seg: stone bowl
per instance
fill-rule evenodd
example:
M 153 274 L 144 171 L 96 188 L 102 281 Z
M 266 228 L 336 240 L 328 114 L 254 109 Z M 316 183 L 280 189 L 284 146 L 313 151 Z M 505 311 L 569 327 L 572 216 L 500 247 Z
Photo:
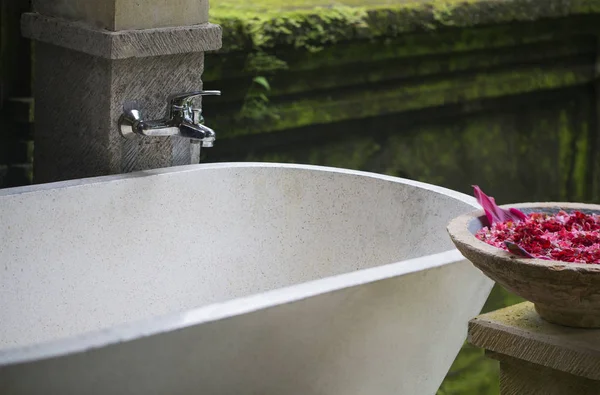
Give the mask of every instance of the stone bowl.
M 600 264 L 584 264 L 536 259 L 522 258 L 478 240 L 475 236 L 476 231 L 489 224 L 483 210 L 479 210 L 468 214 L 460 216 L 452 220 L 447 228 L 452 240 L 460 252 L 487 276 L 495 281 L 511 292 L 533 303 L 538 314 L 548 322 L 565 326 L 581 328 L 600 328 Z M 525 203 L 503 206 L 504 208 L 515 207 L 527 214 L 534 212 L 557 213 L 560 209 L 567 212 L 580 211 L 586 213 L 600 213 L 600 205 L 573 203 Z

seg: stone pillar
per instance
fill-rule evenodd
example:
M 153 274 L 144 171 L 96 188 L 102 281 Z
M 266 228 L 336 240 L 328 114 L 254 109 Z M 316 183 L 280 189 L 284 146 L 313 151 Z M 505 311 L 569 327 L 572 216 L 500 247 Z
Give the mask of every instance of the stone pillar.
M 34 182 L 39 183 L 128 172 L 139 170 L 195 163 L 199 162 L 199 146 L 179 137 L 124 139 L 119 133 L 117 124 L 125 101 L 138 100 L 143 117 L 150 119 L 162 118 L 166 113 L 168 96 L 174 93 L 194 91 L 202 88 L 202 76 L 205 51 L 218 49 L 221 45 L 221 28 L 208 22 L 208 0 L 38 0 L 34 0 L 34 12 L 22 15 L 22 31 L 25 36 L 35 40 L 35 133 Z
M 494 312 L 482 315 L 471 321 L 469 325 L 469 342 L 477 347 L 484 348 L 488 356 L 500 361 L 500 395 L 600 395 L 600 330 L 568 328 L 548 323 L 540 318 L 535 311 L 533 304 L 527 302 Z

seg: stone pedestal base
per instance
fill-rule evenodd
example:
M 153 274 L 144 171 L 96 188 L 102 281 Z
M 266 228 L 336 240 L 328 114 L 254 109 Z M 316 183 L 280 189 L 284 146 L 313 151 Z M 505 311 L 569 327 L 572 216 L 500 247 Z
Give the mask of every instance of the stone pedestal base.
M 583 395 L 596 395 L 600 394 L 599 381 L 589 379 L 557 370 L 534 364 L 500 354 L 490 352 L 486 355 L 500 361 L 500 389 L 502 395 L 568 395 L 572 394 Z
M 500 383 L 501 395 L 600 395 L 600 330 L 576 329 L 551 324 L 541 319 L 534 309 L 533 304 L 527 302 L 480 316 L 469 323 L 469 343 L 485 349 L 488 356 L 500 361 Z

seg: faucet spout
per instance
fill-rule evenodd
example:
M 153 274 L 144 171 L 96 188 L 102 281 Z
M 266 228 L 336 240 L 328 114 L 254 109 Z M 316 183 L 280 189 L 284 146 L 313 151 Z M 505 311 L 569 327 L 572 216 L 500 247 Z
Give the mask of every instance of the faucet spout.
M 202 143 L 202 147 L 213 147 L 216 138 L 216 134 L 214 130 L 202 124 L 196 124 L 188 122 L 183 122 L 180 127 L 180 133 L 182 137 L 186 137 L 196 141 L 200 141 Z

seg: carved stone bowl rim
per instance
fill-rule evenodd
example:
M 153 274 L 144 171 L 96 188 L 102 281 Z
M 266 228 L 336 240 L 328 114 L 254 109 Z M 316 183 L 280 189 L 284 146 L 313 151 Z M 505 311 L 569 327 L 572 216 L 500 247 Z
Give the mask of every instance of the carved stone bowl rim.
M 572 271 L 582 274 L 582 272 L 600 276 L 600 264 L 573 263 L 561 261 L 530 258 L 523 258 L 483 242 L 475 237 L 475 232 L 483 227 L 487 221 L 483 222 L 485 215 L 484 210 L 477 210 L 455 218 L 448 224 L 447 231 L 459 250 L 464 254 L 463 248 L 467 247 L 474 252 L 494 257 L 500 263 L 529 266 L 544 267 L 549 270 Z M 551 202 L 531 202 L 505 205 L 499 206 L 503 208 L 518 208 L 526 213 L 537 212 L 555 212 L 562 210 L 569 212 L 576 211 L 600 213 L 600 205 L 583 203 Z

